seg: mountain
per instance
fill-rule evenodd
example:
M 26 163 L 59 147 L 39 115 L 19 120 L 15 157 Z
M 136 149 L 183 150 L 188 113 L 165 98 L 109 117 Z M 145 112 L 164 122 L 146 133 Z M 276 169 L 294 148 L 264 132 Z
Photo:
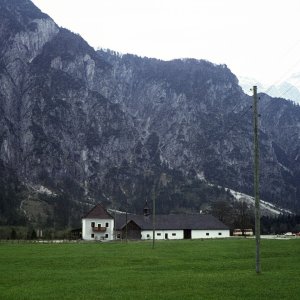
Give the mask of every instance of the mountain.
M 77 211 L 79 207 L 69 204 L 88 197 L 87 185 L 97 185 L 106 175 L 108 169 L 115 165 L 119 165 L 129 155 L 127 151 L 135 141 L 136 130 L 133 119 L 126 116 L 119 106 L 110 102 L 100 94 L 90 89 L 86 83 L 94 68 L 101 71 L 108 66 L 83 39 L 63 28 L 58 28 L 52 19 L 42 13 L 29 1 L 1 1 L 1 41 L 0 94 L 1 126 L 0 137 L 1 145 L 0 160 L 4 174 L 11 170 L 20 185 L 20 214 L 24 211 L 29 220 L 40 218 L 45 219 L 56 207 L 62 215 L 71 207 Z M 11 211 L 12 205 L 8 206 L 12 197 L 6 197 L 7 193 L 4 189 L 1 202 L 4 211 Z M 40 194 L 35 192 L 37 186 L 44 186 L 53 191 L 52 196 L 45 199 L 45 193 Z M 3 223 L 7 222 L 7 213 L 2 214 Z M 67 69 L 61 71 L 58 66 Z
M 160 138 L 160 155 L 169 166 L 184 171 L 192 171 L 198 175 L 203 174 L 207 181 L 251 194 L 253 189 L 252 180 L 253 161 L 252 156 L 252 114 L 250 110 L 252 99 L 243 93 L 237 79 L 225 65 L 215 65 L 206 61 L 189 60 L 176 60 L 167 62 L 128 55 L 119 56 L 111 52 L 100 51 L 99 55 L 113 66 L 108 76 L 110 80 L 105 79 L 99 84 L 102 93 L 113 90 L 113 94 L 105 93 L 111 100 L 122 105 L 124 109 L 141 120 L 146 132 L 156 132 Z M 300 112 L 299 107 L 291 102 L 261 94 L 260 98 L 261 124 L 261 191 L 262 197 L 274 203 L 294 207 L 298 198 L 297 194 L 299 170 L 299 122 Z
M 251 98 L 242 91 L 237 78 L 225 65 L 216 65 L 207 61 L 191 59 L 166 61 L 101 50 L 95 51 L 78 35 L 57 26 L 51 18 L 43 13 L 28 0 L 0 0 L 0 112 L 0 170 L 1 176 L 0 199 L 0 222 L 4 224 L 31 223 L 41 227 L 76 226 L 86 206 L 99 201 L 110 207 L 135 212 L 141 211 L 146 199 L 156 198 L 156 206 L 159 213 L 202 210 L 217 201 L 234 202 L 228 188 L 248 194 L 253 194 L 253 158 Z M 261 196 L 265 200 L 293 211 L 300 210 L 300 107 L 292 102 L 260 94 L 261 123 L 260 129 L 261 177 Z

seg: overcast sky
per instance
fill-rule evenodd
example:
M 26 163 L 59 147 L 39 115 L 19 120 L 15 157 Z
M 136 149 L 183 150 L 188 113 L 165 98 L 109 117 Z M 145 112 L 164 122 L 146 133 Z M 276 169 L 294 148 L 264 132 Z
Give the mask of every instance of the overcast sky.
M 176 58 L 187 58 L 206 59 L 214 63 L 226 64 L 238 76 L 254 77 L 261 82 L 271 84 L 300 71 L 300 0 L 132 0 L 32 0 L 44 12 L 51 16 L 57 24 L 80 34 L 94 48 L 108 48 L 123 53 L 129 53 L 168 60 Z

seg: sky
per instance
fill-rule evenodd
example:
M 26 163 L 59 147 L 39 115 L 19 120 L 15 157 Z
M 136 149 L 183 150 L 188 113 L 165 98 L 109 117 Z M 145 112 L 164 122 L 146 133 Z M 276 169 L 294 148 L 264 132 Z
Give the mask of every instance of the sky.
M 264 84 L 270 85 L 278 83 L 286 78 L 298 73 L 300 82 L 300 0 L 294 0 L 126 0 L 33 0 L 34 4 L 53 18 L 57 24 L 79 34 L 94 48 L 107 48 L 124 54 L 129 53 L 166 60 L 178 58 L 188 58 L 205 59 L 217 64 L 226 64 L 235 75 L 253 78 Z

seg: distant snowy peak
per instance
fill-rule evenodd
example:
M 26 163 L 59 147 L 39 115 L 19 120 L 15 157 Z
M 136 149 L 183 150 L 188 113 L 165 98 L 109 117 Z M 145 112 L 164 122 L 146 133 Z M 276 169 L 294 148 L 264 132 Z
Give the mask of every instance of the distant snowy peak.
M 245 93 L 252 96 L 252 90 L 251 92 L 252 87 L 256 85 L 258 89 L 258 92 L 262 92 L 274 97 L 282 98 L 290 100 L 300 104 L 300 73 L 297 73 L 288 78 L 284 81 L 270 85 L 263 84 L 253 78 L 245 77 L 242 76 L 238 77 L 239 81 L 239 84 L 242 88 Z
M 269 87 L 266 91 L 266 93 L 273 97 L 278 97 L 287 99 L 300 103 L 300 92 L 298 88 L 291 84 L 287 82 L 284 82 L 278 85 L 273 85 Z

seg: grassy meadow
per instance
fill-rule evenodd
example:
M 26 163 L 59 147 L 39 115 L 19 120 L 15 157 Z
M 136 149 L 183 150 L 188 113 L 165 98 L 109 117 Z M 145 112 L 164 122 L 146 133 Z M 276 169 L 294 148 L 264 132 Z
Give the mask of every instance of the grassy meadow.
M 300 299 L 300 239 L 282 240 L 261 240 L 262 258 L 262 272 L 259 276 L 255 272 L 255 239 L 223 239 L 221 240 L 199 240 L 165 241 L 156 242 L 154 250 L 150 241 L 121 243 L 113 242 L 106 243 L 48 244 L 39 244 L 35 243 L 23 244 L 0 243 L 0 299 L 137 299 L 296 299 Z

